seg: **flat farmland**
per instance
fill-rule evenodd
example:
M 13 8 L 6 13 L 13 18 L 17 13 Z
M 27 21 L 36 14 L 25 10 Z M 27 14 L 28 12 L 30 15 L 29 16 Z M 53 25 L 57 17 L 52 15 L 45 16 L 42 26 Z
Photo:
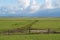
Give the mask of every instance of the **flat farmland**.
M 5 30 L 14 29 L 23 27 L 27 25 L 33 21 L 29 20 L 0 20 L 0 31 L 3 30 L 1 31 Z
M 31 25 L 32 28 L 36 28 L 45 29 L 49 28 L 53 29 L 56 28 L 54 29 L 59 28 L 60 28 L 60 18 L 0 18 L 0 30 L 5 30 L 18 28 L 24 27 L 28 27 L 25 25 L 28 25 L 35 21 L 36 20 L 37 20 L 39 21 Z
M 39 20 L 39 21 L 31 26 L 34 28 L 40 28 L 45 29 L 49 28 L 52 29 L 56 28 L 60 28 L 60 20 Z
M 60 18 L 0 18 L 0 31 L 10 30 L 18 28 L 30 26 L 30 27 L 40 29 L 49 29 L 47 28 L 58 30 L 60 31 Z M 17 35 L 19 34 L 13 35 L 15 34 L 10 35 L 6 35 L 0 34 L 0 40 L 60 40 L 60 34 L 23 34 Z M 36 20 L 37 20 L 37 21 L 36 22 Z

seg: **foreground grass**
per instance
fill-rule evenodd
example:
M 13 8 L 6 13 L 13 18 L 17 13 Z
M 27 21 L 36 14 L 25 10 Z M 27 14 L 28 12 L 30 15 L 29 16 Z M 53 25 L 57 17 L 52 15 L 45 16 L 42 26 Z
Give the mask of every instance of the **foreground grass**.
M 34 34 L 32 35 L 0 35 L 0 40 L 60 40 L 60 34 Z

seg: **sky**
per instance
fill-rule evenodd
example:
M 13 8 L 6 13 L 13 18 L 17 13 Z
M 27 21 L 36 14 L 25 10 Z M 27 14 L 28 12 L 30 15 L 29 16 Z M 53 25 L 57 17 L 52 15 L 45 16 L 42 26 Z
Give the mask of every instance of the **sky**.
M 49 9 L 60 8 L 60 0 L 0 0 L 0 8 L 3 7 L 8 8 L 4 11 L 9 11 L 13 13 L 13 15 L 16 11 L 21 10 L 19 11 L 24 11 L 25 10 L 26 11 L 28 9 L 30 13 L 33 13 L 39 10 L 45 9 Z
M 22 2 L 26 1 L 25 0 L 21 1 L 21 0 L 0 0 L 0 4 L 3 5 L 13 5 L 14 3 L 14 5 L 19 3 L 20 1 Z M 36 2 L 40 2 L 43 3 L 45 1 L 41 0 L 37 0 Z M 31 1 L 31 4 L 33 0 L 26 0 L 27 2 L 28 4 L 28 1 Z

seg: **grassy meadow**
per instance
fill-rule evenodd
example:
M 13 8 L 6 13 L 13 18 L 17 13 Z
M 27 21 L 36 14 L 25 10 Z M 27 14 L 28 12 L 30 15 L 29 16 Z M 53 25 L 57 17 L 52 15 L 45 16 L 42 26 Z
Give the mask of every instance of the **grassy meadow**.
M 35 28 L 46 29 L 50 28 L 53 29 L 60 28 L 60 18 L 29 18 L 31 19 L 27 18 L 0 18 L 0 30 L 3 31 L 1 30 L 6 30 L 18 28 L 25 27 L 25 26 L 30 24 L 36 20 L 37 20 L 39 21 L 35 23 L 30 27 Z
M 60 40 L 60 34 L 34 34 L 32 35 L 0 35 L 0 40 Z
M 60 31 L 60 18 L 0 18 L 0 31 L 3 31 L 13 29 L 24 27 L 26 27 L 26 25 L 28 25 L 35 21 L 36 20 L 37 20 L 39 21 L 35 23 L 30 27 L 35 28 L 46 29 L 50 28 L 53 29 L 57 29 L 55 30 L 59 29 Z M 35 34 L 21 35 L 1 35 L 0 33 L 0 40 L 60 40 L 60 34 Z

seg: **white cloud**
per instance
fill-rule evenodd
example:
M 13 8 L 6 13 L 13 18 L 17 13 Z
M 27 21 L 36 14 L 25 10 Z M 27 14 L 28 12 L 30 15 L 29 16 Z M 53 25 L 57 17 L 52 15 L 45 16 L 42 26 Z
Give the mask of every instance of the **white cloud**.
M 51 0 L 45 0 L 45 4 L 46 8 L 52 8 L 52 5 Z
M 60 0 L 56 0 L 56 6 L 60 8 Z
M 60 8 L 60 0 L 45 0 L 45 8 L 50 9 L 56 8 Z
M 39 11 L 40 5 L 37 1 L 38 0 L 18 0 L 19 4 L 20 5 L 22 10 L 25 11 L 29 6 L 29 12 L 32 13 L 36 12 L 38 9 Z
M 33 13 L 40 9 L 40 4 L 37 3 L 36 0 L 33 0 L 30 7 L 30 12 Z
M 18 0 L 19 4 L 20 4 L 21 8 L 26 9 L 30 4 L 30 0 Z
M 30 12 L 30 13 L 34 13 L 35 12 L 38 10 L 43 9 L 48 9 L 59 8 L 60 6 L 60 0 L 55 0 L 55 4 L 54 5 L 53 0 L 45 0 L 44 6 L 42 3 L 42 5 L 36 1 L 39 1 L 37 0 L 31 0 L 33 1 L 29 0 L 19 0 L 19 2 L 22 7 L 21 9 L 23 10 L 29 7 L 30 5 L 30 10 L 29 8 Z M 57 6 L 54 6 L 55 5 Z

